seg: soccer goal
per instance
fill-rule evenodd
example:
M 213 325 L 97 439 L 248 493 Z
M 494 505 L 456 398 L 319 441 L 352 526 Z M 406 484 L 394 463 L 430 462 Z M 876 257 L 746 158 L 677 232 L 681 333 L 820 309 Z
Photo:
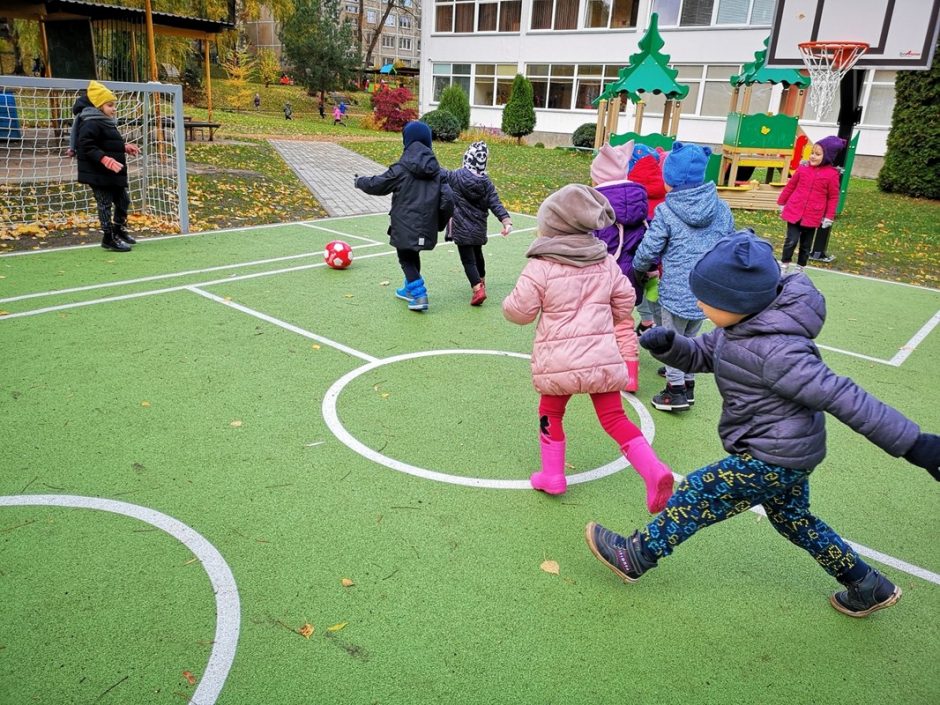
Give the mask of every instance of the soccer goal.
M 29 232 L 31 227 L 37 232 L 73 227 L 98 228 L 94 198 L 90 187 L 77 182 L 77 160 L 68 156 L 70 130 L 73 122 L 72 108 L 77 98 L 85 92 L 89 81 L 68 79 L 0 76 L 0 233 Z M 129 188 L 131 198 L 130 221 L 132 226 L 169 233 L 188 232 L 188 216 L 182 94 L 181 86 L 155 83 L 106 82 L 106 86 L 116 95 L 118 128 L 126 141 L 140 146 L 140 155 L 127 155 Z

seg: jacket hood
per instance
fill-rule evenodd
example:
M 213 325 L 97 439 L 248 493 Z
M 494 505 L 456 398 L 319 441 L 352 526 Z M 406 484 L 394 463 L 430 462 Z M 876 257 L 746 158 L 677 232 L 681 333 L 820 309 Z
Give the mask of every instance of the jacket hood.
M 454 181 L 455 190 L 460 191 L 468 201 L 480 202 L 486 195 L 486 181 L 485 177 L 476 175 L 467 168 L 463 167 L 452 172 L 452 177 Z
M 663 199 L 666 195 L 664 182 L 662 176 L 661 166 L 654 156 L 647 156 L 639 160 L 630 171 L 628 175 L 629 180 L 642 185 L 646 188 L 649 199 L 654 201 Z
M 724 334 L 731 339 L 738 337 L 750 337 L 762 335 L 798 335 L 814 339 L 822 329 L 826 315 L 825 298 L 804 274 L 795 274 L 783 277 L 778 289 L 778 295 L 768 307 L 754 316 L 726 329 Z
M 430 179 L 436 177 L 440 169 L 439 164 L 432 150 L 421 142 L 416 141 L 407 146 L 398 162 L 418 179 Z
M 642 185 L 631 181 L 623 180 L 600 185 L 595 188 L 607 198 L 614 210 L 616 221 L 628 226 L 635 226 L 645 221 L 648 215 L 648 205 L 646 189 Z
M 716 186 L 713 182 L 707 182 L 698 186 L 672 191 L 666 195 L 665 204 L 681 220 L 690 226 L 696 228 L 705 226 L 713 220 L 719 203 Z
M 73 115 L 78 115 L 82 113 L 84 109 L 90 107 L 94 107 L 89 99 L 88 100 L 87 94 L 82 94 L 78 97 L 73 105 L 72 109 Z

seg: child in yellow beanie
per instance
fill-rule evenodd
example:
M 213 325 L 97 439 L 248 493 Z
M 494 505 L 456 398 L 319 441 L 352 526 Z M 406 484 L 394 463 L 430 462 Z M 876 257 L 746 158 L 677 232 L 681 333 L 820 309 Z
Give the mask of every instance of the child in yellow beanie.
M 87 91 L 88 102 L 92 105 L 83 109 L 76 119 L 80 121 L 76 151 L 79 182 L 87 184 L 92 188 L 103 233 L 102 248 L 119 252 L 127 252 L 136 241 L 126 229 L 128 211 L 130 204 L 128 185 L 126 155 L 139 155 L 139 148 L 135 145 L 126 143 L 117 128 L 116 115 L 116 96 L 110 89 L 96 81 L 90 81 Z

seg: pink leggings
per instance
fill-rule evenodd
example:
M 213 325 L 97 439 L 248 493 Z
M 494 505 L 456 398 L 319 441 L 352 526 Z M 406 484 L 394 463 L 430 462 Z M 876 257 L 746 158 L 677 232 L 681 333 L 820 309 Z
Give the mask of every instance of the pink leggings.
M 641 434 L 640 429 L 629 420 L 624 412 L 619 391 L 601 393 L 594 393 L 590 395 L 598 418 L 603 428 L 621 447 Z M 554 441 L 564 441 L 565 437 L 562 421 L 566 407 L 571 395 L 542 395 L 539 404 L 540 432 L 547 435 Z

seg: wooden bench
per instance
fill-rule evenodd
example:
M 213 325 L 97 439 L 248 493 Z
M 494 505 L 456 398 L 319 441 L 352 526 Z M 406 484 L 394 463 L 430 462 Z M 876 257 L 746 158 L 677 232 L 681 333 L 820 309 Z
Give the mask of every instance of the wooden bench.
M 208 132 L 208 141 L 213 141 L 215 130 L 221 127 L 220 123 L 201 121 L 196 121 L 188 117 L 184 117 L 184 128 L 187 141 L 195 141 L 197 130 L 201 139 L 205 139 L 206 130 Z

